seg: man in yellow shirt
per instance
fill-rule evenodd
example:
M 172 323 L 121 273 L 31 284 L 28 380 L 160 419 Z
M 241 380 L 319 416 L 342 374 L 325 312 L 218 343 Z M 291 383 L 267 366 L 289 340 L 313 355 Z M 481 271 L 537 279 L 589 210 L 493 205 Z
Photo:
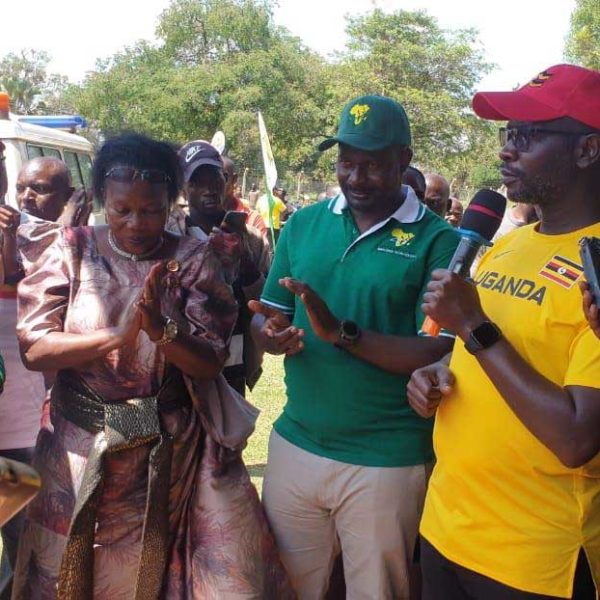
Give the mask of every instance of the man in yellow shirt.
M 504 237 L 483 257 L 472 284 L 447 271 L 433 272 L 422 310 L 458 336 L 449 366 L 443 362 L 415 371 L 408 388 L 412 407 L 425 418 L 436 414 L 434 441 L 437 463 L 430 482 L 421 528 L 424 600 L 555 598 L 571 598 L 578 561 L 586 557 L 597 586 L 600 580 L 600 346 L 581 309 L 581 296 L 577 284 L 584 277 L 577 245 L 582 236 L 600 236 L 600 73 L 569 64 L 549 68 L 517 91 L 502 93 L 478 93 L 473 100 L 474 111 L 483 118 L 508 121 L 507 127 L 501 129 L 503 182 L 512 201 L 538 204 L 541 223 L 520 228 Z
M 278 239 L 281 229 L 281 224 L 282 218 L 287 209 L 286 205 L 281 198 L 281 190 L 275 187 L 272 191 L 272 197 L 273 203 L 272 208 L 269 203 L 268 194 L 265 194 L 259 198 L 256 204 L 256 209 L 267 225 L 270 231 L 274 232 L 272 240 L 269 233 L 269 240 L 273 249 Z

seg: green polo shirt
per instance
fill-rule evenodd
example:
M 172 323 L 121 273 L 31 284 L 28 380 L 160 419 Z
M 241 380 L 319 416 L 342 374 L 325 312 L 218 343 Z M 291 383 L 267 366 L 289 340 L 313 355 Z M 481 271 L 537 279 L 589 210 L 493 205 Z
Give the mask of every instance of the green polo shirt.
M 360 328 L 398 336 L 418 336 L 424 317 L 419 307 L 432 270 L 446 267 L 460 239 L 454 230 L 420 203 L 410 188 L 403 186 L 406 199 L 393 216 L 360 235 L 343 195 L 298 211 L 289 220 L 281 235 L 261 300 L 293 316 L 293 325 L 305 329 L 305 348 L 297 355 L 285 358 L 285 378 L 288 399 L 282 414 L 275 423 L 275 430 L 289 442 L 312 453 L 346 463 L 368 466 L 393 467 L 423 464 L 432 460 L 432 420 L 421 419 L 408 405 L 406 395 L 408 377 L 390 374 L 318 339 L 313 332 L 301 300 L 277 283 L 280 278 L 289 276 L 308 284 L 320 295 L 338 318 L 355 321 Z

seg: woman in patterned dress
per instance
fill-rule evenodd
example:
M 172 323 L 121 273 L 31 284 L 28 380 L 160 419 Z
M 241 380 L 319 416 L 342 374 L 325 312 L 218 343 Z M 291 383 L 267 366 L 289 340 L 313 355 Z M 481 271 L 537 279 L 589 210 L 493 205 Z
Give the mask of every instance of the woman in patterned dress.
M 228 388 L 220 375 L 237 311 L 230 284 L 236 240 L 222 233 L 205 242 L 164 232 L 168 211 L 178 194 L 180 177 L 176 153 L 166 144 L 133 134 L 109 140 L 100 150 L 94 166 L 94 192 L 103 201 L 107 226 L 64 228 L 41 222 L 20 227 L 19 238 L 27 275 L 20 285 L 18 335 L 24 360 L 31 370 L 59 371 L 38 437 L 34 464 L 44 480 L 42 490 L 29 508 L 20 546 L 13 593 L 13 599 L 182 600 L 253 598 L 284 598 L 293 597 L 257 497 L 241 458 L 241 452 L 257 414 Z

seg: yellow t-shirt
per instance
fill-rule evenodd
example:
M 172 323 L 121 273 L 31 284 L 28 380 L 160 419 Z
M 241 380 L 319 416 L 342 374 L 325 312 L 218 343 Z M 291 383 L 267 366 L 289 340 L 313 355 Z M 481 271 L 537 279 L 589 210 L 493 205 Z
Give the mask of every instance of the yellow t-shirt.
M 596 583 L 600 585 L 600 454 L 581 468 L 569 469 L 562 465 L 556 456 L 529 432 L 504 401 L 475 358 L 467 352 L 457 338 L 450 367 L 457 379 L 452 395 L 443 400 L 437 412 L 434 434 L 434 446 L 438 461 L 430 481 L 420 533 L 449 560 L 512 587 L 529 592 L 570 598 L 578 554 L 584 546 Z M 560 386 L 600 387 L 600 342 L 589 328 L 583 314 L 577 281 L 583 276 L 577 241 L 586 234 L 600 237 L 600 223 L 568 234 L 548 236 L 537 232 L 534 225 L 521 228 L 499 240 L 482 259 L 475 278 L 485 312 L 524 359 L 546 378 Z
M 273 195 L 273 203 L 272 216 L 273 220 L 272 227 L 277 230 L 280 229 L 281 225 L 280 221 L 281 213 L 286 210 L 286 204 L 278 197 Z M 267 194 L 265 194 L 259 198 L 256 205 L 256 209 L 264 220 L 265 224 L 269 227 L 269 203 Z

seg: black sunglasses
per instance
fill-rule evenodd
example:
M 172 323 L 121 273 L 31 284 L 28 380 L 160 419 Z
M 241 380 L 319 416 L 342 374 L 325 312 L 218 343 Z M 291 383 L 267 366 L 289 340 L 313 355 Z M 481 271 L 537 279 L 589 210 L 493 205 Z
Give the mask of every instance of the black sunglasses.
M 105 177 L 114 181 L 121 182 L 133 182 L 137 180 L 153 184 L 161 184 L 170 182 L 171 178 L 163 171 L 158 169 L 146 169 L 140 170 L 132 167 L 122 166 L 112 167 L 107 173 Z
M 582 133 L 571 132 L 527 126 L 519 126 L 517 127 L 503 127 L 499 128 L 499 140 L 502 147 L 511 142 L 517 151 L 522 152 L 527 152 L 530 148 L 531 141 L 539 136 L 548 134 L 552 135 L 575 136 L 586 135 Z

